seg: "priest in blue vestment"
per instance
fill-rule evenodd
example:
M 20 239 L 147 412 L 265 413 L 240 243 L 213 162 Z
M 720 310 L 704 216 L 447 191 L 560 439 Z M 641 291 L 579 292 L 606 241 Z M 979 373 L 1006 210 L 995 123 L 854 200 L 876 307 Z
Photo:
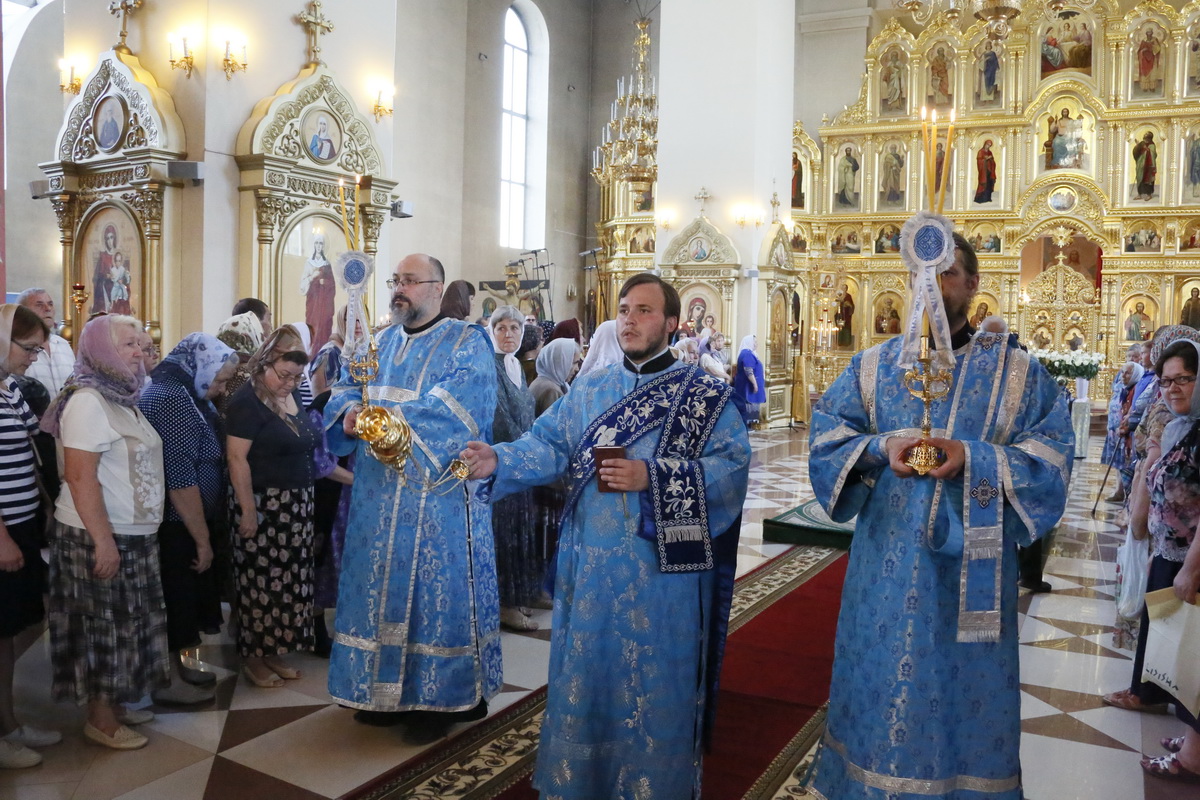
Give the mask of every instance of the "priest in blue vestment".
M 468 440 L 490 439 L 497 392 L 493 348 L 483 328 L 439 315 L 444 271 L 439 261 L 420 253 L 401 260 L 391 281 L 393 325 L 379 335 L 379 370 L 369 389 L 370 401 L 405 419 L 412 428 L 413 450 L 403 475 L 370 456 L 369 446 L 352 436 L 362 389 L 345 371 L 324 411 L 330 449 L 338 455 L 356 452 L 356 466 L 338 593 L 336 628 L 329 672 L 329 692 L 339 704 L 360 710 L 354 719 L 372 725 L 406 724 L 421 738 L 443 734 L 450 723 L 484 717 L 487 703 L 502 687 L 498 592 L 490 510 L 464 483 L 449 479 L 435 488 Z
M 672 800 L 699 797 L 703 743 L 709 730 L 732 589 L 741 511 L 747 487 L 750 452 L 747 432 L 724 383 L 674 359 L 668 348 L 669 335 L 678 327 L 680 300 L 673 286 L 645 272 L 629 279 L 621 290 L 617 324 L 623 362 L 587 374 L 536 421 L 533 429 L 515 442 L 491 447 L 476 441 L 462 454 L 476 477 L 493 476 L 492 498 L 566 477 L 570 488 L 557 556 L 548 694 L 533 784 L 548 798 L 662 798 Z
M 919 440 L 922 402 L 909 393 L 898 359 L 907 337 L 897 337 L 856 355 L 813 410 L 809 469 L 814 492 L 832 519 L 844 522 L 857 516 L 838 625 L 827 729 L 808 784 L 815 797 L 830 800 L 889 800 L 938 797 L 956 800 L 1021 800 L 1016 550 L 1049 533 L 1063 513 L 1072 468 L 1074 440 L 1065 398 L 1050 374 L 1018 345 L 997 317 L 986 320 L 978 334 L 968 325 L 967 310 L 979 283 L 977 261 L 969 244 L 955 233 L 953 259 L 939 281 L 946 341 L 936 354 L 953 374 L 948 396 L 932 403 L 932 443 L 945 452 L 945 461 L 922 478 L 903 462 L 905 455 Z

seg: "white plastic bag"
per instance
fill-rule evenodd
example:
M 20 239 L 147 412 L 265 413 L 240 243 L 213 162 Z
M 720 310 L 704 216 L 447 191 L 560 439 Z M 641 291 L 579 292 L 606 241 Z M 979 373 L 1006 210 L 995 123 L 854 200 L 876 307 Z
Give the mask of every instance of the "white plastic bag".
M 1150 558 L 1149 545 L 1147 540 L 1138 540 L 1133 537 L 1132 526 L 1127 526 L 1126 542 L 1118 547 L 1117 558 L 1117 566 L 1120 574 L 1121 584 L 1117 600 L 1117 611 L 1120 616 L 1127 619 L 1139 617 L 1144 603 Z

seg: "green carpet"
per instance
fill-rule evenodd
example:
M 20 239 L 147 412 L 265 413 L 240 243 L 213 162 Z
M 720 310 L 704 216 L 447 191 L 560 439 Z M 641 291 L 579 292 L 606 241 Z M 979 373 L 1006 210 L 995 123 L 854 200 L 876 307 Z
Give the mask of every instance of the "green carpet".
M 827 516 L 817 500 L 810 500 L 778 516 L 763 521 L 763 538 L 767 541 L 794 544 L 827 546 L 848 550 L 854 529 L 854 522 L 835 523 Z

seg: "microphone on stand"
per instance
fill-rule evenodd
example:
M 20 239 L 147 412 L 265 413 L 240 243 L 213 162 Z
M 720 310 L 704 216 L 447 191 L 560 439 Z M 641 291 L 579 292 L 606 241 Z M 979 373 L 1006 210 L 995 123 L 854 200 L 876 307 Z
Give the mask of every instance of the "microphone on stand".
M 525 263 L 526 259 L 518 259 L 513 261 L 508 262 L 506 266 L 511 267 L 521 266 Z
M 579 253 L 578 255 L 583 257 L 590 256 L 594 256 L 603 251 L 603 248 L 597 247 Z
M 546 252 L 546 248 L 540 248 L 522 252 L 521 255 L 528 256 L 532 256 L 542 252 Z

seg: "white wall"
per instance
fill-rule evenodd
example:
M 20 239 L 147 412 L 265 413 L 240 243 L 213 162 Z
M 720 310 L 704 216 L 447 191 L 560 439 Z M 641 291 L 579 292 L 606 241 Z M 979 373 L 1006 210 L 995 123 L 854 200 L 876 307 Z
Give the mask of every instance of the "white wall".
M 795 118 L 803 122 L 806 130 L 814 139 L 818 139 L 821 116 L 826 113 L 831 120 L 846 105 L 854 103 L 858 99 L 864 67 L 864 61 L 874 14 L 872 0 L 796 0 L 796 34 L 795 49 L 796 77 L 794 89 Z

